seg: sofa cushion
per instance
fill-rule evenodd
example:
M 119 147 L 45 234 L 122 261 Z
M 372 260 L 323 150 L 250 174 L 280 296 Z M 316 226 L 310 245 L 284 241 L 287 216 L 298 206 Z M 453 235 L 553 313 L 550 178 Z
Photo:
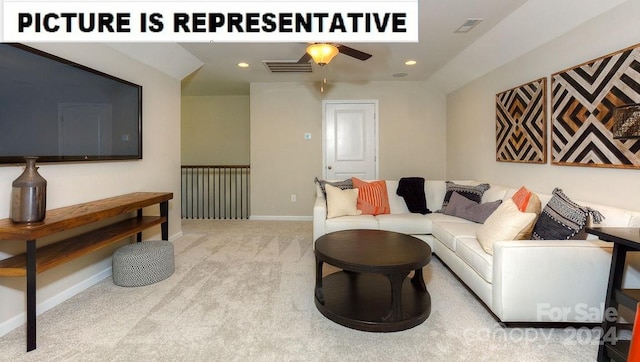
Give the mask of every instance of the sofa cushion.
M 432 220 L 426 215 L 415 213 L 406 213 L 404 214 L 384 214 L 375 216 L 379 224 L 379 228 L 382 230 L 393 231 L 408 234 L 432 234 Z
M 511 198 L 507 198 L 497 209 L 495 212 L 488 217 L 484 224 L 481 224 L 476 234 L 478 241 L 486 253 L 493 254 L 493 243 L 497 241 L 517 240 L 526 238 L 531 233 L 531 229 L 535 222 L 537 215 L 534 213 L 524 213 L 519 210 Z
M 444 196 L 446 193 L 446 185 L 445 181 L 439 180 L 425 180 L 425 194 L 427 205 L 431 206 L 431 210 L 437 210 L 441 209 L 441 205 L 443 204 Z
M 502 200 L 498 200 L 491 202 L 479 204 L 455 192 L 453 192 L 445 210 L 442 212 L 445 214 L 460 217 L 464 219 L 478 223 L 483 223 L 489 215 L 495 211 L 497 207 L 501 204 Z
M 454 252 L 456 251 L 456 239 L 463 237 L 471 237 L 475 238 L 478 228 L 481 224 L 474 223 L 460 218 L 454 218 L 464 222 L 457 221 L 449 222 L 438 221 L 433 223 L 433 236 L 437 238 L 441 243 Z
M 392 214 L 405 214 L 410 212 L 403 198 L 396 193 L 399 184 L 399 180 L 386 180 L 387 190 L 390 212 Z
M 512 190 L 512 188 L 503 185 L 491 184 L 489 189 L 488 189 L 482 194 L 482 198 L 481 203 L 491 202 L 497 200 L 504 200 L 504 199 L 508 192 Z
M 591 217 L 588 220 L 587 226 L 608 227 L 614 227 L 627 226 L 631 227 L 630 223 L 635 211 L 620 208 L 606 205 L 597 204 L 576 200 L 576 203 L 598 210 L 605 218 L 595 226 Z
M 471 221 L 461 218 L 455 216 L 447 215 L 443 213 L 432 213 L 424 216 L 428 216 L 434 224 L 437 223 L 446 222 L 455 223 L 459 223 L 474 224 Z
M 327 233 L 336 231 L 356 229 L 378 229 L 378 222 L 373 215 L 359 215 L 357 216 L 344 216 L 338 217 L 331 219 L 326 219 L 325 224 L 325 232 Z
M 450 181 L 446 181 L 446 191 L 442 206 L 439 211 L 442 212 L 445 210 L 448 203 L 453 192 L 456 192 L 461 195 L 479 204 L 482 200 L 483 193 L 491 187 L 488 183 L 484 183 L 479 185 L 463 185 L 455 183 Z
M 586 234 L 584 231 L 589 215 L 593 215 L 593 221 L 598 223 L 603 219 L 603 215 L 591 208 L 579 205 L 567 197 L 560 188 L 554 188 L 553 195 L 543 210 L 534 227 L 532 238 L 535 240 L 566 240 L 574 238 L 586 239 Z
M 457 240 L 455 253 L 488 283 L 492 283 L 493 267 L 493 257 L 484 251 L 476 238 L 470 237 L 462 237 Z
M 390 213 L 389 201 L 386 184 L 385 180 L 381 180 L 369 182 L 363 181 L 355 177 L 352 177 L 353 187 L 359 189 L 357 204 L 357 208 L 364 214 L 374 215 Z
M 361 211 L 357 209 L 358 189 L 356 188 L 343 190 L 326 183 L 325 187 L 327 198 L 327 219 L 349 215 L 360 215 Z

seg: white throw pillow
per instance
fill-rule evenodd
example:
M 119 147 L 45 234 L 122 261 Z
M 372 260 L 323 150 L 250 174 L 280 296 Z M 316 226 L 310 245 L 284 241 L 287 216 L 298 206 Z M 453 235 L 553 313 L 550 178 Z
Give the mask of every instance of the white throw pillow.
M 527 236 L 527 231 L 529 236 L 537 217 L 536 213 L 531 213 L 521 212 L 511 198 L 507 198 L 485 221 L 478 229 L 476 233 L 477 240 L 487 253 L 493 255 L 493 246 L 494 242 L 499 241 L 518 240 Z
M 360 215 L 361 211 L 357 209 L 358 188 L 348 189 L 343 190 L 326 183 L 325 188 L 327 196 L 327 218 L 332 218 L 349 215 Z

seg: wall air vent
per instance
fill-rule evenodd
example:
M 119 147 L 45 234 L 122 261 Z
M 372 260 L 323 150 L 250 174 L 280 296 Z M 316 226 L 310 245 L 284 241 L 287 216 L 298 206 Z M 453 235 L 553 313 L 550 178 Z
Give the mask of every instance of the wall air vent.
M 313 72 L 311 63 L 299 63 L 295 60 L 289 61 L 268 61 L 266 60 L 262 62 L 268 68 L 270 72 L 275 73 L 309 73 Z
M 483 20 L 482 18 L 469 18 L 457 29 L 453 32 L 458 33 L 466 33 L 468 32 Z

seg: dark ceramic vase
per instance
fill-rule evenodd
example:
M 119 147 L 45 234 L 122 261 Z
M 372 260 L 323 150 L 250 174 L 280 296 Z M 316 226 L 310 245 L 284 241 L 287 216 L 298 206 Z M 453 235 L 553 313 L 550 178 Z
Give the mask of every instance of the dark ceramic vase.
M 37 172 L 36 161 L 37 157 L 25 157 L 26 165 L 24 172 L 16 179 L 12 182 L 11 211 L 11 221 L 18 223 L 35 223 L 43 221 L 45 217 L 46 205 L 46 191 L 47 181 Z

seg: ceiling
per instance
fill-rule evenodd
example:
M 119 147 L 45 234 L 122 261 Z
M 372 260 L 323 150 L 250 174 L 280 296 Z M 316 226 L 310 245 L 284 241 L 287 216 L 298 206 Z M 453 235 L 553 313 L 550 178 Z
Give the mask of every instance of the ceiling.
M 349 46 L 373 55 L 369 60 L 361 61 L 339 53 L 328 65 L 321 67 L 313 63 L 313 73 L 271 73 L 262 61 L 296 61 L 304 54 L 307 44 L 303 43 L 180 43 L 179 45 L 202 62 L 202 66 L 182 80 L 182 95 L 249 95 L 249 82 L 317 82 L 326 77 L 327 81 L 354 82 L 381 81 L 421 81 L 427 79 L 480 37 L 525 3 L 528 0 L 419 0 L 419 43 L 344 43 Z M 468 33 L 458 33 L 454 31 L 470 18 L 480 18 L 484 20 Z M 403 63 L 410 59 L 417 60 L 417 65 L 408 66 Z M 239 62 L 249 63 L 249 68 L 237 68 Z M 407 74 L 400 78 L 398 72 Z

